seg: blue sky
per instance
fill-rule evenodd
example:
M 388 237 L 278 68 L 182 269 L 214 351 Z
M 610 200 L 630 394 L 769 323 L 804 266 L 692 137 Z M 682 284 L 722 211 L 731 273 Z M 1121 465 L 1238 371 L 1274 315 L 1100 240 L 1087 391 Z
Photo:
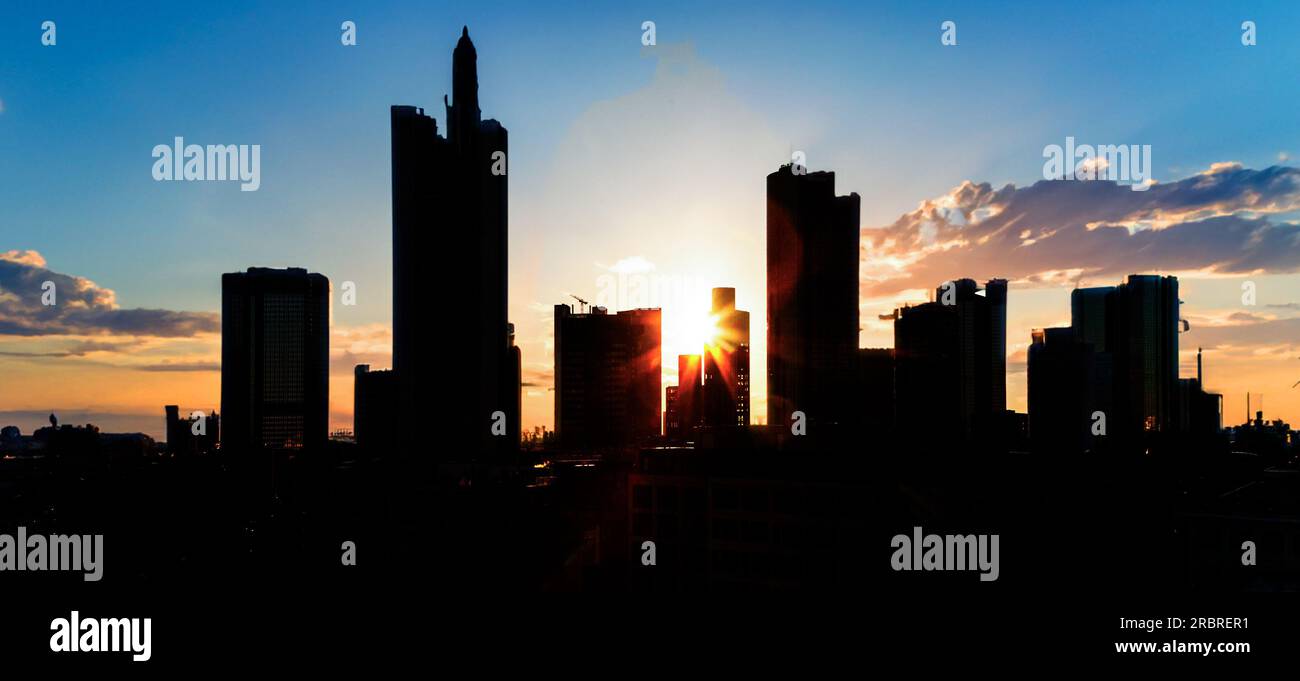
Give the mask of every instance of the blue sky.
M 301 265 L 358 284 L 360 306 L 333 309 L 339 326 L 386 325 L 390 320 L 389 104 L 423 105 L 442 121 L 441 96 L 450 89 L 450 52 L 464 23 L 478 46 L 482 110 L 510 128 L 512 315 L 530 333 L 524 355 L 545 364 L 544 322 L 527 320 L 534 306 L 561 302 L 564 291 L 581 289 L 537 258 L 568 238 L 547 215 L 553 178 L 580 121 L 652 87 L 662 64 L 640 46 L 642 21 L 655 21 L 659 46 L 687 43 L 735 109 L 761 122 L 766 149 L 803 150 L 812 168 L 836 170 L 840 191 L 863 194 L 863 227 L 883 226 L 967 180 L 1023 186 L 1041 179 L 1042 149 L 1071 135 L 1082 141 L 1151 144 L 1157 180 L 1177 180 L 1226 160 L 1261 169 L 1299 153 L 1300 6 L 1295 3 L 806 3 L 353 2 L 176 4 L 10 3 L 0 13 L 0 248 L 38 251 L 51 269 L 83 277 L 114 291 L 120 306 L 211 312 L 220 307 L 219 273 L 256 265 Z M 261 144 L 262 189 L 244 193 L 233 183 L 153 182 L 151 150 L 178 135 L 195 144 Z M 673 265 L 635 245 L 645 235 L 629 226 L 607 225 L 610 232 L 585 235 L 601 264 L 644 255 L 665 271 Z M 737 270 L 743 304 L 762 290 L 749 265 Z M 693 158 L 685 173 L 726 174 L 733 166 Z M 1248 18 L 1258 25 L 1258 46 L 1242 47 L 1240 23 Z M 958 46 L 940 47 L 940 22 L 956 21 Z M 341 46 L 339 23 L 356 21 L 358 46 Z M 41 21 L 57 22 L 57 46 L 40 45 Z M 624 114 L 631 131 L 646 121 Z M 696 101 L 674 102 L 689 114 Z M 743 180 L 761 188 L 761 174 Z
M 10 6 L 0 27 L 0 145 L 6 245 L 37 248 L 53 263 L 98 281 L 111 281 L 121 297 L 140 305 L 211 310 L 217 289 L 212 272 L 259 261 L 271 252 L 335 273 L 354 266 L 373 277 L 386 257 L 388 104 L 411 103 L 435 109 L 449 85 L 448 51 L 461 24 L 469 24 L 479 48 L 485 114 L 504 120 L 512 132 L 512 169 L 520 178 L 539 171 L 559 136 L 590 103 L 632 90 L 648 80 L 654 65 L 639 54 L 640 22 L 655 20 L 659 42 L 692 41 L 701 58 L 717 66 L 740 97 L 775 121 L 789 121 L 788 143 L 807 152 L 813 167 L 835 167 L 846 187 L 882 184 L 898 190 L 864 201 L 864 223 L 873 225 L 966 178 L 1024 182 L 1034 178 L 1042 145 L 1066 136 L 1152 143 L 1159 176 L 1230 158 L 1255 168 L 1275 161 L 1280 150 L 1300 151 L 1294 118 L 1300 86 L 1300 7 L 1292 3 L 1095 3 L 1072 7 L 1062 3 L 890 3 L 618 3 L 616 8 L 577 3 L 149 3 L 122 9 L 97 3 L 41 2 Z M 264 186 L 259 193 L 233 195 L 227 185 L 153 184 L 148 174 L 150 148 L 179 134 L 199 143 L 231 141 L 263 144 Z M 359 25 L 359 46 L 345 49 L 338 42 L 338 24 L 347 17 Z M 1238 26 L 1245 17 L 1258 22 L 1260 45 L 1243 50 Z M 958 47 L 937 50 L 940 21 L 958 22 Z M 39 45 L 39 24 L 47 18 L 58 23 L 58 46 Z M 353 241 L 359 228 L 376 235 L 345 251 L 329 247 L 333 239 Z

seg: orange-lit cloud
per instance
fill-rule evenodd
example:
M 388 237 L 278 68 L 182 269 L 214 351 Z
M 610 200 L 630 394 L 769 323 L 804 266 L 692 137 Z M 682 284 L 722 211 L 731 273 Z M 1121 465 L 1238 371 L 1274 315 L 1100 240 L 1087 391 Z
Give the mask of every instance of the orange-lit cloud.
M 1118 278 L 1134 272 L 1193 272 L 1204 274 L 1286 273 L 1300 271 L 1300 225 L 1269 218 L 1300 209 L 1300 169 L 1276 166 L 1261 170 L 1246 169 L 1235 163 L 1223 163 L 1183 180 L 1155 185 L 1140 193 L 1109 181 L 1042 181 L 1020 189 L 1011 184 L 995 191 L 989 184 L 964 183 L 943 197 L 927 201 L 886 228 L 863 230 L 863 295 L 868 298 L 886 297 L 908 289 L 929 289 L 958 275 L 983 279 L 998 277 L 1035 285 L 1056 286 L 1088 278 Z

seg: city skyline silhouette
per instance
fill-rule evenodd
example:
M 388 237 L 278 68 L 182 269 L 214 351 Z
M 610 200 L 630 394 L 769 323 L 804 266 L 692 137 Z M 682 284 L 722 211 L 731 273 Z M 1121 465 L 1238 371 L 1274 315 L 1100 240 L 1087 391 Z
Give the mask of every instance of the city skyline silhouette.
M 1115 9 L 1020 9 L 1004 25 L 965 15 L 940 22 L 925 8 L 754 7 L 748 24 L 711 8 L 665 8 L 661 17 L 563 7 L 532 24 L 499 8 L 418 7 L 414 2 L 339 18 L 324 4 L 300 15 L 291 36 L 266 29 L 283 11 L 198 8 L 186 21 L 212 21 L 194 36 L 192 61 L 164 66 L 173 37 L 112 44 L 72 82 L 65 60 L 124 20 L 101 12 L 59 17 L 36 55 L 14 52 L 49 81 L 0 82 L 0 130 L 11 128 L 19 158 L 34 158 L 46 139 L 54 170 L 0 171 L 30 225 L 24 245 L 0 252 L 0 583 L 12 594 L 0 638 L 24 662 L 193 664 L 218 657 L 239 661 L 542 658 L 605 649 L 588 632 L 619 636 L 624 656 L 676 646 L 675 638 L 722 649 L 718 631 L 745 634 L 714 612 L 732 594 L 767 613 L 729 615 L 770 630 L 795 649 L 793 630 L 814 635 L 843 616 L 785 616 L 772 608 L 788 598 L 878 615 L 893 629 L 871 636 L 889 656 L 945 650 L 950 658 L 993 663 L 1042 652 L 1123 657 L 1135 641 L 1188 641 L 1224 653 L 1293 651 L 1285 593 L 1300 590 L 1300 171 L 1278 147 L 1291 129 L 1269 111 L 1290 111 L 1298 95 L 1253 92 L 1297 47 L 1267 41 L 1287 26 L 1262 15 L 1261 49 L 1234 31 L 1238 16 L 1193 7 L 1178 38 L 1156 36 L 1151 74 L 1116 73 L 1102 35 L 1091 63 L 1061 65 L 1033 31 L 1077 17 L 1114 18 Z M 84 106 L 111 76 L 131 102 L 149 78 L 168 89 L 175 108 L 126 112 L 117 100 Z M 1206 115 L 1186 95 L 1211 93 L 1216 82 L 1259 96 L 1235 112 L 1236 127 Z M 155 631 L 144 660 L 109 642 L 115 630 Z M 1097 110 L 1079 112 L 1069 86 L 1105 76 L 1113 90 L 1090 89 Z M 591 595 L 622 615 L 557 618 Z M 225 52 L 226 68 L 204 50 L 224 37 L 249 51 Z M 1142 7 L 1118 15 L 1129 26 L 1165 16 Z M 1161 69 L 1181 64 L 1202 71 L 1193 85 Z M 888 28 L 847 41 L 854 19 Z M 803 37 L 786 63 L 766 53 Z M 229 95 L 225 113 L 193 85 Z M 1187 44 L 1216 35 L 1229 52 Z M 85 228 L 38 227 L 81 215 Z
M 601 186 L 642 211 L 623 211 L 619 219 L 572 216 L 539 204 L 539 191 L 578 206 L 591 178 L 569 176 L 608 165 L 579 154 L 551 169 L 537 145 L 548 144 L 562 160 L 580 148 L 567 141 L 590 133 L 607 155 L 618 137 L 601 134 L 610 124 L 586 103 L 612 100 L 624 122 L 640 122 L 639 110 L 657 111 L 673 97 L 688 97 L 702 106 L 672 118 L 713 119 L 730 112 L 709 107 L 768 95 L 708 79 L 716 62 L 665 39 L 663 49 L 612 63 L 637 93 L 569 96 L 569 119 L 537 129 L 536 114 L 519 108 L 520 85 L 499 56 L 532 43 L 508 42 L 495 30 L 481 35 L 490 42 L 485 109 L 529 131 L 509 166 L 513 187 L 509 317 L 523 358 L 522 427 L 553 426 L 549 311 L 570 292 L 595 303 L 605 276 L 642 275 L 694 293 L 657 305 L 664 310 L 664 383 L 675 382 L 675 357 L 698 346 L 712 287 L 732 287 L 753 318 L 753 418 L 766 421 L 766 310 L 761 177 L 789 160 L 791 148 L 807 153 L 811 169 L 835 171 L 843 191 L 863 195 L 862 326 L 859 348 L 892 346 L 892 328 L 876 319 L 905 303 L 923 303 L 936 284 L 951 278 L 1008 278 L 1012 289 L 1008 323 L 1008 404 L 1022 412 L 1028 407 L 1025 368 L 1033 330 L 1061 325 L 1072 286 L 1109 285 L 1133 273 L 1175 273 L 1188 291 L 1186 311 L 1192 327 L 1179 360 L 1183 376 L 1194 374 L 1194 346 L 1206 348 L 1208 387 L 1224 395 L 1224 412 L 1244 415 L 1246 394 L 1264 395 L 1269 413 L 1300 422 L 1300 390 L 1294 390 L 1297 356 L 1266 352 L 1293 335 L 1293 281 L 1284 247 L 1241 248 L 1256 225 L 1226 221 L 1142 232 L 1139 216 L 1116 221 L 1140 240 L 1168 234 L 1168 246 L 1135 242 L 1132 249 L 1076 242 L 1073 233 L 1101 220 L 1074 193 L 1092 192 L 1099 207 L 1121 200 L 1103 188 L 1037 184 L 1043 144 L 1060 143 L 1067 134 L 1045 130 L 1014 168 L 922 172 L 906 170 L 910 154 L 888 154 L 909 189 L 882 193 L 860 159 L 832 163 L 834 144 L 851 145 L 855 135 L 823 136 L 828 142 L 800 144 L 797 130 L 776 146 L 750 140 L 761 153 L 737 157 L 726 138 L 666 137 L 648 132 L 626 140 L 656 139 L 683 153 L 698 146 L 704 156 L 663 154 L 688 161 L 661 168 L 657 154 L 635 163 L 623 156 Z M 276 220 L 246 219 L 237 203 L 217 202 L 221 225 L 234 236 L 217 249 L 190 248 L 205 227 L 178 215 L 168 218 L 187 238 L 133 239 L 119 227 L 56 238 L 19 243 L 3 264 L 15 282 L 62 276 L 96 283 L 91 300 L 111 299 L 136 321 L 47 325 L 25 322 L 21 334 L 0 334 L 0 363 L 24 391 L 0 401 L 0 411 L 31 431 L 53 409 L 84 414 L 74 420 L 164 435 L 155 408 L 165 402 L 210 412 L 219 404 L 218 286 L 211 275 L 256 266 L 302 266 L 359 287 L 356 306 L 333 305 L 330 430 L 351 427 L 352 367 L 361 362 L 379 368 L 392 366 L 391 295 L 389 144 L 378 123 L 391 101 L 435 107 L 440 92 L 451 92 L 451 69 L 431 64 L 428 68 L 402 69 L 400 93 L 359 96 L 345 104 L 358 123 L 338 151 L 358 169 L 352 191 L 315 192 L 341 220 L 311 218 L 299 191 L 287 192 L 282 181 L 240 195 L 246 205 L 276 195 Z M 1183 189 L 1215 180 L 1205 196 L 1224 187 L 1269 187 L 1270 204 L 1285 208 L 1292 171 L 1276 150 L 1264 155 L 1257 140 L 1225 135 L 1238 150 L 1190 153 L 1181 145 L 1157 144 L 1157 162 L 1159 183 Z M 996 252 L 973 256 L 979 267 L 939 266 L 936 248 L 958 227 L 944 216 L 989 214 L 1003 212 L 970 227 L 998 234 Z M 1001 230 L 1011 206 L 1078 247 L 1061 257 L 1056 246 L 1032 257 L 1014 257 L 1052 242 L 1021 228 Z M 132 256 L 91 259 L 66 245 L 85 242 L 87 253 L 121 253 L 122 244 L 136 243 L 159 262 L 187 263 L 173 272 L 120 266 Z M 162 126 L 145 146 L 183 134 L 197 143 L 259 141 L 287 162 L 280 133 L 226 140 Z M 196 184 L 134 184 L 128 195 L 188 206 Z M 696 186 L 707 176 L 719 182 L 708 202 L 662 183 L 675 175 Z M 885 100 L 870 107 L 850 98 L 840 113 L 847 120 L 871 120 L 864 113 L 904 109 Z M 1068 198 L 1075 224 L 1042 212 L 1052 192 Z M 1110 273 L 1091 253 L 1137 253 Z M 1241 304 L 1241 285 L 1249 280 L 1262 292 L 1256 307 Z M 31 125 L 11 95 L 5 121 Z M 334 196 L 367 206 L 363 213 L 338 208 Z M 1018 190 L 999 195 L 997 177 L 1010 177 Z M 78 378 L 74 382 L 39 380 L 47 371 Z M 302 112 L 304 124 L 320 127 L 319 110 Z M 114 226 L 131 222 L 118 211 L 110 214 Z M 1040 261 L 1044 272 L 1026 272 L 1023 264 Z M 732 99 L 704 98 L 718 87 Z M 690 198 L 677 205 L 662 198 L 673 194 Z M 1240 160 L 1241 169 L 1214 165 Z M 13 177 L 16 190 L 31 180 Z M 1015 267 L 998 267 L 995 254 Z M 323 230 L 330 238 L 303 238 Z M 431 31 L 418 35 L 422 49 Z

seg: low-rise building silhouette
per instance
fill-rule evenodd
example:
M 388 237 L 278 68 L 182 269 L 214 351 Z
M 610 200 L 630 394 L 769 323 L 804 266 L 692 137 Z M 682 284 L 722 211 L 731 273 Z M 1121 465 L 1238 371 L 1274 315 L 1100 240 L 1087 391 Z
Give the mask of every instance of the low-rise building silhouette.
M 165 405 L 166 423 L 166 452 L 172 456 L 189 456 L 214 453 L 220 440 L 220 418 L 216 412 L 207 412 L 195 411 L 185 417 L 181 417 L 178 405 Z

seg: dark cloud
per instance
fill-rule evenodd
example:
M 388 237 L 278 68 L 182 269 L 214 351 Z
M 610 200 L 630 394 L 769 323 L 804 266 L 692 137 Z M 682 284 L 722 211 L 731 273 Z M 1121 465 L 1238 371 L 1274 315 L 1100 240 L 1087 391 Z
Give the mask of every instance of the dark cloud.
M 1261 170 L 1245 169 L 1235 164 L 1217 164 L 1208 172 L 1138 192 L 1108 181 L 1040 181 L 1026 188 L 1009 185 L 995 191 L 989 184 L 964 183 L 945 196 L 928 202 L 885 228 L 863 230 L 863 294 L 868 297 L 888 296 L 909 289 L 930 289 L 955 276 L 994 277 L 1045 283 L 1073 281 L 1079 278 L 1117 278 L 1134 272 L 1208 270 L 1223 274 L 1280 273 L 1300 271 L 1300 226 L 1269 220 L 1269 216 L 1300 209 L 1300 169 L 1276 166 Z
M 34 251 L 11 251 L 0 255 L 0 335 L 27 336 L 68 335 L 120 335 L 174 337 L 189 337 L 202 333 L 213 333 L 220 330 L 219 314 L 138 308 L 126 309 L 118 307 L 114 292 L 84 278 L 55 272 L 46 268 L 44 259 Z M 55 304 L 47 306 L 42 303 L 45 281 L 54 283 Z

